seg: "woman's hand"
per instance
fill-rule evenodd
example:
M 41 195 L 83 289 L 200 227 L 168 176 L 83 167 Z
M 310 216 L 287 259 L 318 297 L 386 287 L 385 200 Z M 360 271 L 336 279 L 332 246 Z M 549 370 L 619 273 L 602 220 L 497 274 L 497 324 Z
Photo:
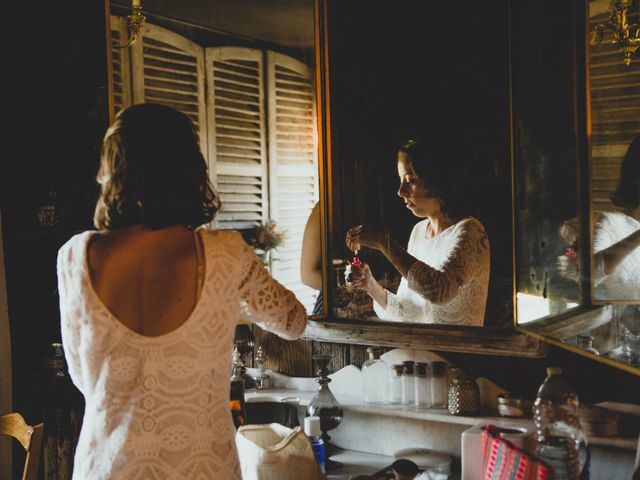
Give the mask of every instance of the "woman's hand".
M 564 277 L 575 281 L 579 281 L 580 277 L 579 261 L 575 253 L 567 252 L 568 254 L 562 255 L 557 258 L 557 268 L 560 275 Z
M 368 291 L 368 290 L 373 278 L 370 268 L 366 263 L 362 262 L 361 266 L 349 265 L 345 270 L 345 280 L 347 284 L 357 290 Z
M 383 251 L 388 248 L 389 242 L 389 234 L 387 230 L 381 229 L 374 227 L 359 225 L 348 230 L 346 237 L 346 243 L 348 248 L 354 252 L 360 250 L 363 246 Z

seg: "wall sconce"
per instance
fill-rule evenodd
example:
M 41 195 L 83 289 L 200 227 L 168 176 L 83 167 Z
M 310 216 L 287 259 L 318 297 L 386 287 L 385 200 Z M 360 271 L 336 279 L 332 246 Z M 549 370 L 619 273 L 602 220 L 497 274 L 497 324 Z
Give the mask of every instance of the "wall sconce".
M 602 42 L 605 30 L 611 30 L 613 34 L 613 39 L 612 44 L 621 48 L 624 55 L 623 63 L 627 66 L 631 64 L 632 55 L 640 48 L 640 26 L 637 20 L 633 24 L 629 24 L 628 15 L 632 4 L 632 0 L 611 0 L 609 7 L 609 17 L 607 21 L 598 23 L 593 27 L 589 33 L 590 45 L 598 45 Z
M 146 21 L 148 19 L 141 12 L 141 0 L 132 0 L 131 14 L 127 16 L 128 23 L 128 27 L 131 33 L 128 41 L 122 45 L 118 45 L 118 48 L 126 48 L 131 46 L 137 41 L 141 27 Z

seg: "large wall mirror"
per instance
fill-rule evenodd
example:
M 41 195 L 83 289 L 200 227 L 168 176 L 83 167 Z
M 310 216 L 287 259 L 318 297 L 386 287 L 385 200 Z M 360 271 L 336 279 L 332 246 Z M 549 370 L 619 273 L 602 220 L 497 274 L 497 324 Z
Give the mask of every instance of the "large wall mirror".
M 640 373 L 640 222 L 640 136 L 640 57 L 635 53 L 626 56 L 621 45 L 614 41 L 613 2 L 606 0 L 571 1 L 546 9 L 518 5 L 513 12 L 513 58 L 525 56 L 534 61 L 514 63 L 513 88 L 514 161 L 516 185 L 516 239 L 517 323 L 523 330 L 580 353 L 635 373 Z M 626 13 L 632 30 L 638 26 L 638 3 L 631 2 Z
M 189 116 L 199 133 L 201 148 L 208 162 L 211 179 L 223 203 L 213 226 L 241 230 L 262 256 L 276 278 L 295 293 L 311 313 L 322 285 L 319 220 L 315 207 L 319 200 L 318 149 L 315 87 L 314 0 L 197 0 L 186 2 L 167 0 L 143 0 L 142 13 L 147 17 L 135 44 L 122 48 L 130 34 L 126 21 L 132 10 L 129 2 L 111 2 L 110 15 L 113 79 L 113 100 L 115 112 L 134 103 L 153 102 L 169 105 Z M 315 257 L 309 261 L 313 271 L 303 279 L 300 272 L 305 226 L 309 223 L 306 250 Z M 277 243 L 277 248 L 269 249 L 269 243 Z
M 295 292 L 314 316 L 305 335 L 306 339 L 506 355 L 543 356 L 542 343 L 513 330 L 512 226 L 508 102 L 508 0 L 499 1 L 491 9 L 468 0 L 460 29 L 484 39 L 483 56 L 469 55 L 464 41 L 445 44 L 447 6 L 435 4 L 426 13 L 423 1 L 407 0 L 381 5 L 362 0 L 351 2 L 314 0 L 197 0 L 187 3 L 164 0 L 143 0 L 142 12 L 148 17 L 134 46 L 119 49 L 129 35 L 126 18 L 132 10 L 128 2 L 111 2 L 111 26 L 114 111 L 137 102 L 163 102 L 189 115 L 198 130 L 213 181 L 224 202 L 215 227 L 241 229 L 249 235 L 271 218 L 285 234 L 285 243 L 267 259 L 274 276 Z M 377 317 L 367 295 L 345 288 L 344 267 L 354 257 L 344 242 L 348 229 L 359 224 L 385 228 L 399 244 L 407 246 L 412 229 L 419 220 L 398 195 L 397 147 L 413 138 L 431 139 L 442 163 L 457 162 L 456 180 L 463 199 L 485 230 L 476 245 L 490 246 L 484 279 L 483 306 L 476 322 L 469 321 L 464 311 L 436 324 L 424 325 L 422 319 L 390 322 Z M 363 248 L 359 253 L 382 284 L 394 292 L 400 278 L 398 272 L 378 251 Z M 302 278 L 299 271 L 309 257 L 316 276 Z M 320 288 L 324 288 L 323 309 L 317 309 Z

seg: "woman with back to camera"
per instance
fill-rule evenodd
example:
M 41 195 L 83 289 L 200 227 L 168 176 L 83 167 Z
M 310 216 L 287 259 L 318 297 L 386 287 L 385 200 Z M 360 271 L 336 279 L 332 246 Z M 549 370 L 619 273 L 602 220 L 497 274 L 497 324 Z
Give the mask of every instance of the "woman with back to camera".
M 85 416 L 75 456 L 74 479 L 145 479 L 150 478 L 239 480 L 241 476 L 234 440 L 235 431 L 229 408 L 229 381 L 233 339 L 236 323 L 244 311 L 266 328 L 289 340 L 300 336 L 306 325 L 306 311 L 293 294 L 271 278 L 262 263 L 237 232 L 196 230 L 198 226 L 211 222 L 220 204 L 210 185 L 194 127 L 185 115 L 161 105 L 141 104 L 122 110 L 105 135 L 98 178 L 101 190 L 93 221 L 99 230 L 77 234 L 59 250 L 58 265 L 62 334 L 70 376 L 86 399 Z
M 462 187 L 455 164 L 447 155 L 446 149 L 432 143 L 411 140 L 401 147 L 397 154 L 397 167 L 400 184 L 397 194 L 403 199 L 407 208 L 417 217 L 425 219 L 414 225 L 406 250 L 390 236 L 390 232 L 360 225 L 348 230 L 346 242 L 350 250 L 357 251 L 363 246 L 381 251 L 402 276 L 397 293 L 388 292 L 374 278 L 369 266 L 352 267 L 352 283 L 355 288 L 366 290 L 373 299 L 375 312 L 383 320 L 405 322 L 450 324 L 483 326 L 490 267 L 489 241 L 484 227 L 477 219 L 464 215 L 460 208 Z

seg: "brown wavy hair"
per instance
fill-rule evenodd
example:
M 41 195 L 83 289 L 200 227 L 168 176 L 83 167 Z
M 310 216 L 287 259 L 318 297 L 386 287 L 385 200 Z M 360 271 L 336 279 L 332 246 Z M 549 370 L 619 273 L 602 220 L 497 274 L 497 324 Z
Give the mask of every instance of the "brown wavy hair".
M 465 196 L 458 156 L 451 147 L 445 147 L 441 141 L 434 140 L 428 141 L 423 138 L 409 140 L 399 147 L 398 152 L 404 154 L 407 162 L 413 169 L 419 178 L 425 185 L 441 202 L 441 212 L 454 220 L 468 215 L 469 210 Z
M 621 164 L 619 182 L 617 187 L 611 198 L 613 204 L 621 209 L 632 210 L 640 206 L 640 134 L 633 139 Z
M 132 106 L 119 112 L 104 138 L 97 180 L 101 187 L 101 191 L 94 214 L 94 224 L 99 229 L 117 229 L 140 225 L 155 229 L 179 224 L 193 228 L 212 221 L 220 205 L 219 197 L 215 193 L 209 180 L 207 166 L 199 147 L 197 133 L 190 119 L 185 115 L 167 106 L 147 103 Z

